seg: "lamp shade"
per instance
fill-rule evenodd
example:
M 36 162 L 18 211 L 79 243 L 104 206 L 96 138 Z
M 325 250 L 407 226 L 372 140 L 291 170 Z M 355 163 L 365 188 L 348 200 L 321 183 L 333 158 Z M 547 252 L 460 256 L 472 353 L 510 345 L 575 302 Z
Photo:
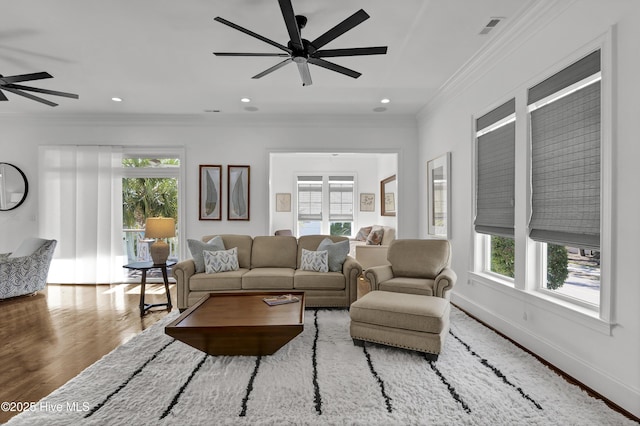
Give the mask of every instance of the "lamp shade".
M 157 217 L 153 218 L 149 218 L 146 220 L 145 231 L 145 238 L 169 238 L 175 236 L 175 220 L 172 218 L 166 218 Z

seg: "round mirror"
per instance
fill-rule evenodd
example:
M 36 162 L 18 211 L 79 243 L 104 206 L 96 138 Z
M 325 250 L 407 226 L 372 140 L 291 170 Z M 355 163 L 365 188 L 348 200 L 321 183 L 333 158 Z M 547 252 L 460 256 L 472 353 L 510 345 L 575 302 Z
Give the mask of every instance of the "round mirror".
M 0 162 L 0 211 L 6 211 L 14 209 L 21 205 L 27 197 L 28 189 L 28 182 L 24 173 L 17 167 L 11 164 Z

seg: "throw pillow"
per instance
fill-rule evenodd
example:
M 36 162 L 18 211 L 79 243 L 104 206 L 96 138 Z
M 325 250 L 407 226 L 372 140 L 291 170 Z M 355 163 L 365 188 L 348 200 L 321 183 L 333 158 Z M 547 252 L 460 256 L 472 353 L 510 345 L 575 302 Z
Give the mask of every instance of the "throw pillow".
M 328 262 L 329 270 L 333 272 L 342 272 L 342 268 L 350 249 L 349 242 L 348 240 L 339 241 L 334 243 L 330 238 L 325 238 L 319 245 L 317 249 L 318 251 L 325 250 L 328 252 Z
M 228 250 L 222 250 L 212 251 L 204 250 L 203 254 L 205 265 L 205 272 L 208 274 L 230 271 L 234 271 L 239 269 L 237 253 L 237 246 Z
M 378 226 L 374 226 L 371 231 L 367 238 L 366 243 L 368 245 L 379 245 L 383 242 L 382 241 L 384 230 L 384 228 Z
M 366 241 L 368 236 L 372 230 L 372 226 L 367 226 L 369 227 L 362 227 L 358 232 L 355 237 L 355 240 L 360 241 Z
M 203 254 L 204 250 L 210 251 L 225 250 L 224 242 L 220 236 L 216 236 L 210 240 L 206 243 L 198 240 L 187 239 L 188 247 L 195 264 L 195 273 L 201 273 L 205 272 L 205 266 Z
M 328 272 L 329 269 L 328 264 L 328 253 L 326 250 L 318 251 L 313 251 L 302 249 L 301 258 L 301 270 L 320 272 Z

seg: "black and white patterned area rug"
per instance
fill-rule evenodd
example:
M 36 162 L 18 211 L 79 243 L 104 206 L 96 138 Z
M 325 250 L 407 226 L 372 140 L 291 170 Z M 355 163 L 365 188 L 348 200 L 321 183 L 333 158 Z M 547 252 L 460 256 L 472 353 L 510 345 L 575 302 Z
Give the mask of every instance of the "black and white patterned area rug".
M 209 356 L 164 334 L 164 325 L 176 317 L 175 312 L 112 352 L 34 406 L 34 410 L 20 414 L 9 421 L 9 425 L 219 425 L 313 425 L 336 424 L 385 425 L 630 425 L 634 423 L 563 379 L 528 354 L 455 308 L 451 312 L 451 331 L 438 361 L 430 362 L 418 353 L 375 345 L 354 346 L 349 335 L 349 315 L 347 310 L 306 310 L 304 332 L 272 356 L 256 357 Z

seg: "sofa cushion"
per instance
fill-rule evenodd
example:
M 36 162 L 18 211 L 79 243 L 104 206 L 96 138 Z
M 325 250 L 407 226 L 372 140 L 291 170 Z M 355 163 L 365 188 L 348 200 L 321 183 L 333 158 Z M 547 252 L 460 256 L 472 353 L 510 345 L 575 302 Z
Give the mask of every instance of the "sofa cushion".
M 383 235 L 381 243 L 381 245 L 385 245 L 388 246 L 394 239 L 395 241 L 395 228 L 386 226 L 383 226 Z
M 196 273 L 200 273 L 205 272 L 205 265 L 203 253 L 204 250 L 210 251 L 225 250 L 226 248 L 222 239 L 220 236 L 216 236 L 204 242 L 196 240 L 188 239 L 187 241 L 189 250 L 191 254 L 195 264 L 196 268 Z
M 386 281 L 381 282 L 379 285 L 379 290 L 384 291 L 405 293 L 429 296 L 433 296 L 434 280 L 425 278 L 396 277 Z
M 301 264 L 300 269 L 302 270 L 318 272 L 329 272 L 328 251 L 326 250 L 312 251 L 304 249 L 302 249 Z
M 345 277 L 342 273 L 332 272 L 323 273 L 319 272 L 307 271 L 299 269 L 295 271 L 294 278 L 294 288 L 300 290 L 341 290 L 345 288 Z
M 296 269 L 297 241 L 295 237 L 291 236 L 256 236 L 253 240 L 251 259 L 251 269 L 258 268 L 287 268 Z
M 341 272 L 344 261 L 345 261 L 350 249 L 349 240 L 345 240 L 334 242 L 330 238 L 325 238 L 319 245 L 317 249 L 319 251 L 327 250 L 328 254 L 328 261 L 329 271 L 336 272 Z
M 208 274 L 239 270 L 237 252 L 237 246 L 228 250 L 224 250 L 212 251 L 204 250 L 203 253 L 205 265 L 205 272 Z
M 238 259 L 239 267 L 249 269 L 251 266 L 251 255 L 253 240 L 251 236 L 247 235 L 223 234 L 219 235 L 222 239 L 226 248 L 238 247 Z M 202 237 L 202 241 L 207 241 L 216 236 L 214 235 L 209 235 Z
M 253 268 L 242 276 L 242 289 L 293 289 L 293 285 L 294 269 L 290 268 Z
M 333 242 L 337 242 L 345 240 L 348 245 L 348 238 L 341 236 L 317 235 L 307 235 L 305 236 L 301 236 L 298 240 L 297 268 L 300 269 L 302 249 L 316 251 L 321 242 L 326 238 L 330 239 Z
M 231 290 L 240 290 L 242 287 L 242 276 L 249 271 L 242 268 L 235 271 L 223 272 L 212 274 L 201 273 L 191 276 L 189 280 L 189 291 L 208 291 Z
M 390 244 L 388 252 L 388 260 L 392 266 L 394 276 L 420 278 L 427 278 L 434 279 L 450 262 L 450 243 L 446 240 L 438 240 L 432 239 L 428 240 L 418 239 L 402 239 L 400 240 L 395 240 Z

